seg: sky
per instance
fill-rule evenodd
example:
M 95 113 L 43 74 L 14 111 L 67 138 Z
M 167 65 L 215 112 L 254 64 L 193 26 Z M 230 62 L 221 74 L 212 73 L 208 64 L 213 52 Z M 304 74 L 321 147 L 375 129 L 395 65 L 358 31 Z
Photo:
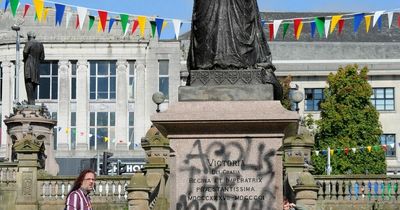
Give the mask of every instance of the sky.
M 46 1 L 44 2 L 56 2 L 71 5 L 85 7 L 93 9 L 99 9 L 119 13 L 125 13 L 133 15 L 156 16 L 165 18 L 178 19 L 186 21 L 190 21 L 193 7 L 193 0 L 58 0 Z M 396 10 L 400 12 L 400 0 L 257 0 L 261 12 L 268 12 L 272 11 L 277 12 L 358 12 L 372 12 L 381 10 L 390 11 Z M 166 28 L 166 34 L 173 34 L 172 24 Z M 189 24 L 183 24 L 182 32 L 189 30 L 190 26 Z M 32 0 L 19 0 L 22 4 L 27 3 L 32 4 Z M 6 0 L 1 0 L 3 5 Z

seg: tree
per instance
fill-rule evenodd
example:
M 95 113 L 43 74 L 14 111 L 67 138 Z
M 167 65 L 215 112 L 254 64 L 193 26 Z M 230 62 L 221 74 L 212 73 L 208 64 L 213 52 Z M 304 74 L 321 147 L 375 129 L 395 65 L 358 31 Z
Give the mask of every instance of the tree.
M 283 91 L 283 95 L 281 101 L 282 106 L 288 110 L 291 110 L 291 107 L 292 103 L 290 99 L 290 91 L 291 89 L 290 84 L 292 80 L 292 79 L 291 75 L 288 75 L 288 76 L 282 79 L 280 79 L 280 84 L 282 85 Z
M 382 174 L 386 172 L 385 154 L 380 145 L 379 139 L 382 132 L 379 120 L 379 114 L 371 103 L 370 98 L 372 94 L 372 88 L 367 80 L 368 69 L 365 67 L 359 70 L 357 65 L 349 65 L 344 68 L 340 67 L 335 75 L 331 73 L 328 77 L 328 87 L 324 89 L 325 98 L 321 105 L 321 118 L 316 122 L 318 127 L 316 137 L 315 149 L 320 151 L 325 150 L 329 147 L 334 150 L 334 155 L 331 155 L 332 174 L 343 174 L 347 173 L 360 174 L 368 173 L 373 174 Z M 326 160 L 328 156 L 313 154 L 313 161 L 316 174 L 325 174 Z M 352 152 L 352 148 L 356 148 L 356 153 Z M 371 151 L 368 151 L 368 146 L 372 147 Z

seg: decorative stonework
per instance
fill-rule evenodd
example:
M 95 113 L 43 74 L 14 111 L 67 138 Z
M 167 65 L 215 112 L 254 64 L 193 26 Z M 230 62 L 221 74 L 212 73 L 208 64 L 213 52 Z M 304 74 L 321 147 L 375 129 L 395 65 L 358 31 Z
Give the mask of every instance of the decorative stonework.
M 163 135 L 161 133 L 156 127 L 152 126 L 147 132 L 141 143 L 143 149 L 145 150 L 148 157 L 164 157 L 165 159 L 168 157 L 170 150 L 169 143 L 169 139 L 167 138 Z
M 70 62 L 67 60 L 60 60 L 58 64 L 59 67 L 58 68 L 61 74 L 67 74 L 68 72 L 68 70 L 70 66 Z
M 125 60 L 118 60 L 116 64 L 117 66 L 117 71 L 120 72 L 126 72 L 126 71 L 128 68 L 128 62 Z
M 77 65 L 77 71 L 86 71 L 88 69 L 89 65 L 88 61 L 86 60 L 78 60 Z
M 238 85 L 259 84 L 263 84 L 262 73 L 262 69 L 249 69 L 245 70 L 192 70 L 190 73 L 190 86 L 214 85 Z
M 33 181 L 32 178 L 32 172 L 24 172 L 22 175 L 22 195 L 25 196 L 31 196 L 32 194 Z

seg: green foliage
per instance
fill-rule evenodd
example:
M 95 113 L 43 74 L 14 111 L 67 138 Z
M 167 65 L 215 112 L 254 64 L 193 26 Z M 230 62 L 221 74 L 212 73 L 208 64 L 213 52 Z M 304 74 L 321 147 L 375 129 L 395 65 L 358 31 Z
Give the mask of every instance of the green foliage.
M 290 84 L 292 80 L 292 78 L 290 75 L 280 80 L 281 86 L 282 84 L 283 91 L 283 95 L 281 101 L 282 106 L 288 110 L 291 110 L 291 102 L 289 94 L 290 92 Z
M 335 150 L 331 158 L 332 174 L 344 174 L 351 170 L 352 174 L 362 174 L 367 171 L 371 174 L 383 174 L 386 170 L 385 153 L 380 147 L 369 152 L 366 147 L 369 146 L 380 145 L 379 137 L 382 133 L 381 126 L 379 120 L 379 114 L 371 103 L 370 98 L 372 94 L 372 89 L 367 80 L 368 69 L 366 67 L 360 70 L 357 65 L 350 65 L 343 68 L 339 68 L 336 74 L 331 73 L 328 77 L 328 87 L 324 90 L 325 98 L 321 105 L 321 119 L 317 121 L 318 130 L 316 136 L 315 150 L 326 150 L 329 145 L 331 149 L 341 149 L 339 152 Z M 313 153 L 313 161 L 316 174 L 326 174 L 325 170 L 327 155 L 322 155 L 317 156 Z M 364 153 L 359 150 L 355 153 L 350 150 L 354 147 L 357 148 L 365 147 Z M 348 155 L 345 155 L 345 147 L 349 150 Z

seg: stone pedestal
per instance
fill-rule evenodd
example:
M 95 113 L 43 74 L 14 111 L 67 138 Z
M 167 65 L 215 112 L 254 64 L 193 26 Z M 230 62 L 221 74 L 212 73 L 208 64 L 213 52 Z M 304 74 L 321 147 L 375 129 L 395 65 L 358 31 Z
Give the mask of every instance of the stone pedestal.
M 175 151 L 169 162 L 171 170 L 170 185 L 170 209 L 183 210 L 195 205 L 200 209 L 282 209 L 282 154 L 279 150 L 281 147 L 285 129 L 290 125 L 295 125 L 299 122 L 297 113 L 285 110 L 278 101 L 194 101 L 192 102 L 179 102 L 171 105 L 167 111 L 156 114 L 151 118 L 153 123 L 170 141 L 171 148 Z
M 128 192 L 128 209 L 131 210 L 148 210 L 149 208 L 149 194 L 150 188 L 147 183 L 146 178 L 143 174 L 139 173 L 135 173 L 132 177 L 130 183 L 126 188 Z
M 58 175 L 59 167 L 55 159 L 54 150 L 53 129 L 56 124 L 56 120 L 51 120 L 51 117 L 47 109 L 44 105 L 40 106 L 32 105 L 17 105 L 14 109 L 12 114 L 4 121 L 7 127 L 8 138 L 10 138 L 14 146 L 27 134 L 30 133 L 37 139 L 39 143 L 43 143 L 45 151 L 44 152 L 45 155 L 43 159 L 45 159 L 44 169 L 51 175 Z

